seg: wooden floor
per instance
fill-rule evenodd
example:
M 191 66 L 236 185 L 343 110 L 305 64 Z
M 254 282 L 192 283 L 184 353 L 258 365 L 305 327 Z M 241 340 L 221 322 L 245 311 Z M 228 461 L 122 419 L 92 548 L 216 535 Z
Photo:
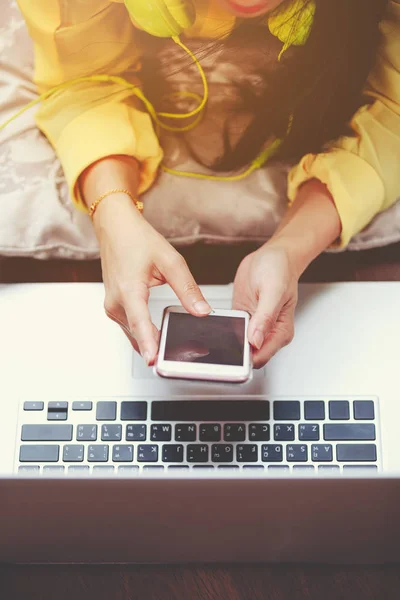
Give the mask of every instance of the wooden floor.
M 0 600 L 248 600 L 398 600 L 400 596 L 400 569 L 399 565 L 369 566 L 313 566 L 295 565 L 127 566 L 0 566 Z M 314 282 L 351 281 L 400 281 L 400 244 L 377 250 L 359 253 L 326 254 L 317 259 L 304 275 L 301 281 Z M 99 261 L 84 262 L 54 261 L 45 262 L 22 259 L 2 259 L 0 263 L 0 283 L 23 282 L 82 281 L 102 281 Z M 231 247 L 194 246 L 183 251 L 195 277 L 200 284 L 231 283 L 240 260 L 254 248 L 249 246 Z

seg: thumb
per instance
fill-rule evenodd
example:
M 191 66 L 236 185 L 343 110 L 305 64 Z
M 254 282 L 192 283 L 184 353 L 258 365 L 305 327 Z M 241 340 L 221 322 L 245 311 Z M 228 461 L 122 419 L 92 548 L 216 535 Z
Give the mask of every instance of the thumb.
M 183 306 L 187 311 L 195 316 L 206 316 L 212 312 L 212 309 L 204 297 L 199 288 L 188 267 L 186 262 L 182 256 L 179 255 L 173 268 L 168 269 L 164 274 L 165 278 L 180 300 Z
M 283 305 L 283 290 L 270 288 L 267 290 L 264 286 L 260 291 L 257 308 L 251 319 L 249 324 L 248 337 L 250 343 L 260 351 L 266 337 L 271 331 L 276 323 Z

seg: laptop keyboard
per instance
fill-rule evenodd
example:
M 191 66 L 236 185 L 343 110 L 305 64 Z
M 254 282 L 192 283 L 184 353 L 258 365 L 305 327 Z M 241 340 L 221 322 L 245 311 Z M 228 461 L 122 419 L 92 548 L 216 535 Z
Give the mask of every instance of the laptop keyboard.
M 251 397 L 224 401 L 216 398 L 142 400 L 123 398 L 42 401 L 28 400 L 21 403 L 18 428 L 20 441 L 16 452 L 15 469 L 22 475 L 79 475 L 134 476 L 145 471 L 167 471 L 218 470 L 257 472 L 266 476 L 287 475 L 315 475 L 351 473 L 361 469 L 368 476 L 380 469 L 380 446 L 377 398 L 268 399 Z

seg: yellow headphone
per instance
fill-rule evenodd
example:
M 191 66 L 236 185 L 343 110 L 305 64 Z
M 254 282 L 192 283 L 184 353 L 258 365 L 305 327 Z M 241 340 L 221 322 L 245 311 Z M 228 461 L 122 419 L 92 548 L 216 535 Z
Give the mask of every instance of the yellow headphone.
M 128 11 L 134 22 L 142 29 L 151 35 L 158 37 L 172 38 L 178 36 L 193 25 L 196 17 L 195 7 L 192 0 L 125 0 L 125 4 Z

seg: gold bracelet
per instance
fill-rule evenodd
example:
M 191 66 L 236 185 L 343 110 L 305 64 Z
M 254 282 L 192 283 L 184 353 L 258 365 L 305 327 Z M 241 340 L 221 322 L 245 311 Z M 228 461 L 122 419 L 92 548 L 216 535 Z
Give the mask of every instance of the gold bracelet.
M 92 218 L 98 206 L 102 200 L 109 196 L 113 194 L 122 193 L 127 195 L 131 198 L 139 212 L 142 213 L 144 207 L 143 202 L 134 197 L 128 190 L 124 189 L 114 189 L 107 192 L 101 196 L 94 202 L 92 204 L 89 209 L 89 216 Z

